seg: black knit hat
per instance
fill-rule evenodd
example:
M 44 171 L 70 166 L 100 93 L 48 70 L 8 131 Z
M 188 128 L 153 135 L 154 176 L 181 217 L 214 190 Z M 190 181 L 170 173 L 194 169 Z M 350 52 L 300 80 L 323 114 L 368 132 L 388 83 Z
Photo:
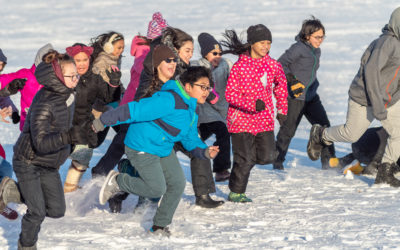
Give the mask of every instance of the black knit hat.
M 6 65 L 7 61 L 7 58 L 3 53 L 1 49 L 0 50 L 0 61 L 5 63 Z
M 154 50 L 152 55 L 152 59 L 153 67 L 156 68 L 158 67 L 163 60 L 170 58 L 176 58 L 175 54 L 173 52 L 168 46 L 164 45 L 158 45 Z
M 220 45 L 216 39 L 211 35 L 207 33 L 201 33 L 198 37 L 198 41 L 200 45 L 202 58 L 203 57 L 204 57 L 211 51 L 215 49 L 220 49 L 222 52 L 222 49 Z
M 258 25 L 250 26 L 247 30 L 247 39 L 248 43 L 253 44 L 257 42 L 267 40 L 272 42 L 272 36 L 270 31 L 265 25 L 261 24 L 256 24 Z

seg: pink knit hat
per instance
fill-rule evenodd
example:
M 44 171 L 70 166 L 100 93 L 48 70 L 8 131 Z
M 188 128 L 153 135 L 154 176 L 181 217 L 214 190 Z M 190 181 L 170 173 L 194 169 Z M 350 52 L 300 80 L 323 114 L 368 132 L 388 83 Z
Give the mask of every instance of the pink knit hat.
M 152 19 L 149 23 L 148 27 L 147 36 L 148 39 L 153 39 L 161 35 L 162 32 L 164 28 L 168 27 L 168 25 L 165 19 L 163 19 L 162 14 L 159 12 L 155 12 L 152 17 Z

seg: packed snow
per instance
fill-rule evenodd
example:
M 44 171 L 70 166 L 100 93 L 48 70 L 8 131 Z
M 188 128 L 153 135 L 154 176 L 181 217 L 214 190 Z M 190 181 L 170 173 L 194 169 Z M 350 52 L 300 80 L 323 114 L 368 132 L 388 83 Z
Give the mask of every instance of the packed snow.
M 196 206 L 191 182 L 189 161 L 182 153 L 178 155 L 187 178 L 186 189 L 169 229 L 173 235 L 169 238 L 160 238 L 149 235 L 148 230 L 151 226 L 155 207 L 150 207 L 133 211 L 138 198 L 132 195 L 124 202 L 121 215 L 109 213 L 108 205 L 99 205 L 98 197 L 101 181 L 91 181 L 90 170 L 83 176 L 82 189 L 66 195 L 67 209 L 65 217 L 58 219 L 46 218 L 40 230 L 38 249 L 277 249 L 384 249 L 400 247 L 400 190 L 385 185 L 373 186 L 374 178 L 341 173 L 334 170 L 324 171 L 320 169 L 320 163 L 309 160 L 306 153 L 306 147 L 310 126 L 304 118 L 290 146 L 284 171 L 273 171 L 271 165 L 257 166 L 252 170 L 246 193 L 254 203 L 242 204 L 228 202 L 216 209 L 206 209 Z M 91 37 L 113 30 L 123 33 L 126 39 L 122 69 L 124 86 L 129 82 L 133 58 L 129 54 L 131 39 L 139 33 L 146 34 L 148 22 L 155 11 L 160 11 L 171 26 L 180 28 L 196 38 L 199 33 L 207 32 L 221 40 L 223 30 L 233 28 L 244 35 L 247 26 L 263 22 L 272 31 L 273 39 L 271 54 L 276 59 L 293 43 L 304 19 L 314 15 L 322 21 L 326 29 L 326 38 L 322 46 L 321 65 L 317 75 L 320 82 L 319 93 L 332 125 L 344 123 L 346 115 L 349 84 L 358 70 L 360 57 L 368 44 L 380 34 L 382 28 L 388 21 L 391 13 L 399 4 L 398 0 L 375 1 L 367 0 L 341 1 L 294 0 L 212 1 L 179 1 L 175 0 L 157 1 L 98 1 L 94 0 L 44 1 L 0 0 L 0 12 L 2 19 L 0 34 L 0 47 L 8 58 L 8 63 L 3 73 L 9 73 L 32 65 L 37 49 L 50 41 L 59 52 L 76 42 L 89 43 Z M 16 221 L 9 221 L 0 215 L 0 249 L 16 249 L 21 222 L 27 206 L 11 204 L 21 215 Z M 13 146 L 19 135 L 18 125 L 0 123 L 0 141 L 6 150 L 8 162 L 12 162 Z M 229 192 L 228 182 L 216 183 L 217 191 L 212 197 L 226 200 Z M 90 165 L 94 166 L 106 150 L 114 133 L 110 133 L 105 143 L 96 150 Z M 350 145 L 340 143 L 336 147 L 338 157 L 350 152 Z M 70 163 L 69 159 L 60 169 L 63 180 Z M 196 42 L 193 60 L 200 57 L 199 49 Z M 11 98 L 19 107 L 19 94 Z M 228 56 L 234 62 L 236 57 Z

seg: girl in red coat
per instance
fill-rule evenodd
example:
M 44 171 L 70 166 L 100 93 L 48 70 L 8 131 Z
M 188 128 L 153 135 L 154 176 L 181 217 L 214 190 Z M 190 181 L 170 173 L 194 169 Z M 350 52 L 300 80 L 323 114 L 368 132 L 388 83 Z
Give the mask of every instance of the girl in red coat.
M 247 28 L 247 43 L 242 43 L 233 29 L 225 32 L 226 41 L 221 43 L 228 48 L 227 53 L 239 55 L 239 59 L 233 66 L 228 81 L 226 91 L 226 99 L 229 104 L 227 120 L 228 131 L 232 134 L 233 166 L 229 182 L 230 194 L 228 200 L 235 202 L 252 202 L 245 194 L 246 188 L 251 170 L 255 164 L 268 164 L 273 163 L 277 155 L 275 146 L 274 127 L 275 116 L 272 95 L 274 95 L 276 100 L 277 118 L 280 123 L 286 118 L 287 110 L 287 83 L 282 66 L 268 55 L 271 46 L 272 36 L 268 28 L 261 24 Z

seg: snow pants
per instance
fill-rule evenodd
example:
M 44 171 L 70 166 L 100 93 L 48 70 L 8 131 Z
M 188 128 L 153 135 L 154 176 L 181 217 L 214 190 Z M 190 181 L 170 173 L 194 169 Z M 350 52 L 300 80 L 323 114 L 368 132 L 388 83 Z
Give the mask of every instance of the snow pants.
M 179 142 L 174 144 L 174 151 L 180 151 L 190 158 L 190 163 L 192 183 L 194 192 L 196 196 L 213 193 L 216 192 L 215 185 L 211 168 L 211 160 L 207 159 L 200 159 L 195 157 L 189 152 L 183 148 L 182 144 Z
M 368 128 L 371 123 L 374 119 L 372 108 L 371 106 L 363 106 L 355 102 L 349 98 L 347 115 L 345 124 L 331 127 L 324 130 L 323 137 L 324 140 L 334 142 L 350 142 L 352 143 L 358 141 Z M 382 163 L 396 163 L 400 155 L 400 131 L 399 127 L 400 121 L 400 101 L 387 108 L 387 119 L 380 121 L 383 127 L 389 135 L 382 160 Z
M 200 135 L 203 141 L 207 140 L 211 135 L 215 134 L 217 140 L 212 144 L 215 146 L 219 146 L 219 152 L 217 156 L 213 160 L 213 172 L 221 172 L 230 169 L 231 166 L 230 153 L 231 148 L 230 137 L 227 127 L 225 123 L 220 121 L 214 121 L 216 122 L 204 123 L 200 124 L 199 129 Z
M 250 133 L 235 133 L 231 134 L 233 155 L 233 166 L 229 181 L 229 187 L 232 192 L 239 193 L 245 193 L 251 169 L 257 164 L 264 165 L 273 163 L 275 161 L 277 153 L 275 145 L 274 131 L 266 131 L 254 135 Z
M 21 232 L 19 238 L 21 245 L 27 247 L 32 246 L 37 242 L 41 224 L 45 217 L 59 218 L 64 216 L 66 208 L 63 188 L 59 173 L 58 168 L 51 168 L 27 164 L 26 162 L 14 160 L 13 165 L 14 171 L 18 180 L 18 186 L 22 197 L 27 207 L 27 211 L 22 220 Z
M 131 163 L 139 173 L 140 177 L 134 177 L 124 173 L 117 175 L 117 182 L 122 191 L 149 198 L 158 198 L 162 196 L 162 198 L 153 220 L 153 225 L 164 227 L 170 224 L 173 216 L 182 196 L 186 182 L 185 176 L 173 149 L 168 157 L 161 157 L 143 152 L 137 151 L 125 146 L 125 151 Z
M 289 98 L 288 101 L 288 108 L 287 119 L 280 128 L 279 133 L 278 131 L 276 146 L 279 154 L 277 158 L 276 163 L 283 163 L 289 147 L 290 142 L 294 136 L 298 126 L 303 116 L 312 124 L 318 124 L 329 127 L 330 123 L 325 110 L 322 104 L 318 95 L 316 95 L 311 101 L 307 101 Z M 323 147 L 321 154 L 321 159 L 322 167 L 326 169 L 330 157 L 335 157 L 335 149 L 333 143 L 332 145 Z
M 121 124 L 119 130 L 113 139 L 105 154 L 96 165 L 96 166 L 92 168 L 92 175 L 106 176 L 118 163 L 125 153 L 125 146 L 124 141 L 130 124 Z

